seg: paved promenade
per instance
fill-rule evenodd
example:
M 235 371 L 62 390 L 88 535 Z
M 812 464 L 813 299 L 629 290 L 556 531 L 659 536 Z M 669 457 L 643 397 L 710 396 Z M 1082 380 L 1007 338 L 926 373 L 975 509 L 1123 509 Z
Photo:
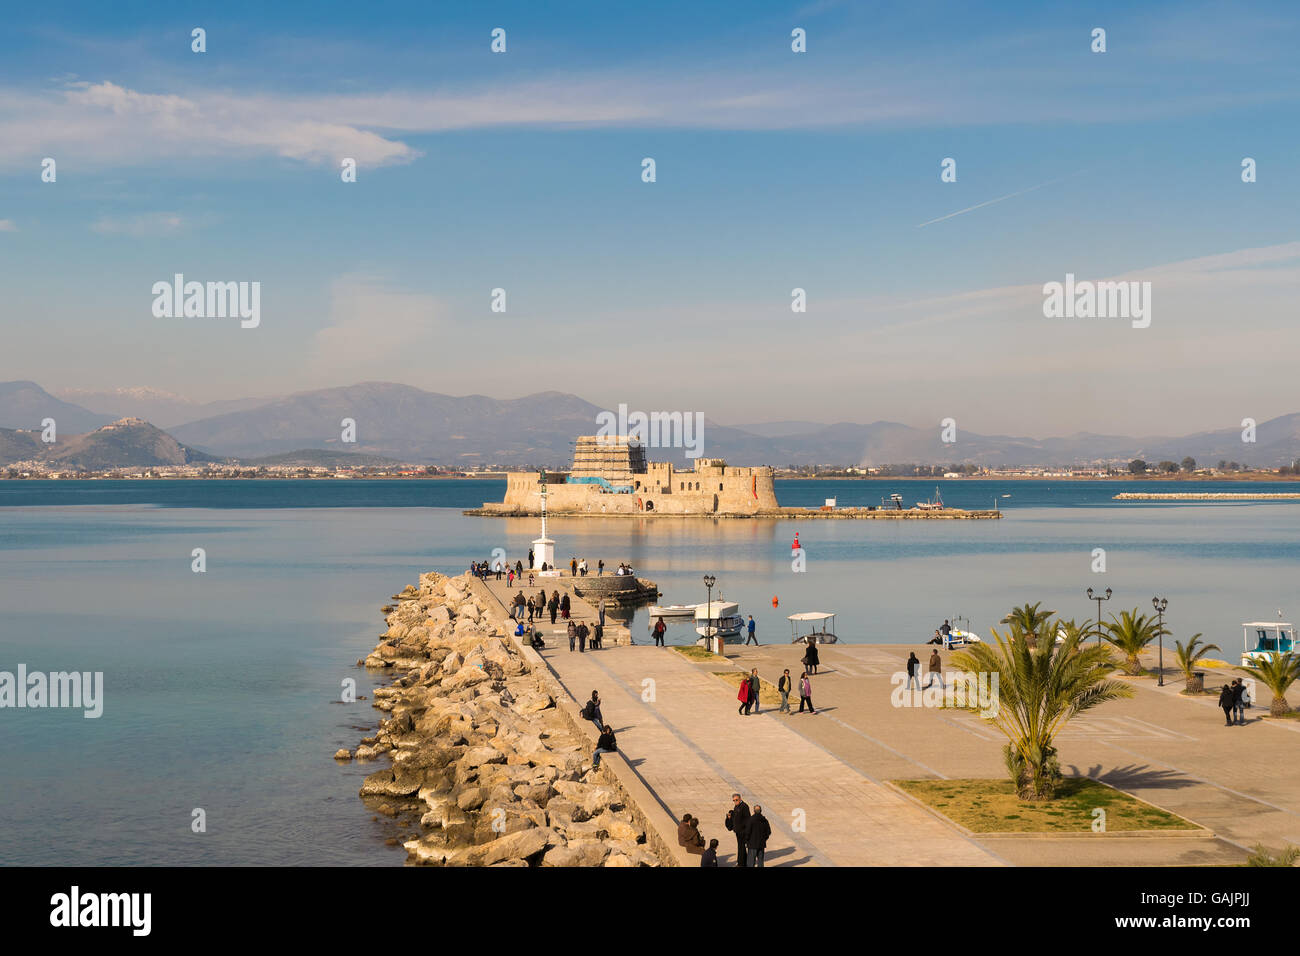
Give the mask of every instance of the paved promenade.
M 738 716 L 734 690 L 713 672 L 754 667 L 772 684 L 786 666 L 797 676 L 802 649 L 786 644 L 727 648 L 727 661 L 693 662 L 674 650 L 654 647 L 646 634 L 633 635 L 641 643 L 582 654 L 571 652 L 559 621 L 553 630 L 548 619 L 541 628 L 549 643 L 542 656 L 578 702 L 598 689 L 624 755 L 674 819 L 689 811 L 700 818 L 706 838 L 719 838 L 723 865 L 734 860 L 735 843 L 722 824 L 733 790 L 763 807 L 774 827 L 767 858 L 769 865 L 1176 865 L 1240 863 L 1254 844 L 1300 843 L 1300 767 L 1293 761 L 1300 725 L 1258 719 L 1267 708 L 1253 707 L 1249 725 L 1227 728 L 1213 700 L 1178 697 L 1183 682 L 1168 673 L 1162 690 L 1151 680 L 1136 680 L 1137 696 L 1076 719 L 1058 741 L 1065 772 L 1091 776 L 1200 823 L 1216 835 L 1197 838 L 1081 834 L 1076 838 L 969 836 L 883 783 L 888 780 L 1003 776 L 1002 738 L 973 715 L 961 711 L 890 705 L 891 675 L 902 670 L 910 649 L 925 661 L 931 648 L 890 645 L 822 645 L 822 666 L 813 683 L 819 714 Z M 1216 687 L 1236 671 L 1209 670 L 1206 682 Z M 593 609 L 575 599 L 574 618 L 593 621 Z M 507 601 L 505 585 L 491 581 L 492 593 Z

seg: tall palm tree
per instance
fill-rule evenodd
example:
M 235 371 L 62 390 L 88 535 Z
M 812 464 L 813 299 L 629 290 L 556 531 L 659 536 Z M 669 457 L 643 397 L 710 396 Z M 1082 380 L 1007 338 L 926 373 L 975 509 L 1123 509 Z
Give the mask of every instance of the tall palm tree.
M 1203 689 L 1203 678 L 1196 677 L 1196 670 L 1199 663 L 1210 651 L 1217 651 L 1221 649 L 1215 644 L 1202 644 L 1200 640 L 1203 634 L 1197 633 L 1191 637 L 1186 645 L 1179 641 L 1175 641 L 1176 654 L 1179 667 L 1185 677 L 1185 689 L 1190 693 L 1200 693 Z
M 997 646 L 982 642 L 952 656 L 954 668 L 997 678 L 997 710 L 989 719 L 1009 738 L 1003 752 L 1007 769 L 1020 799 L 1039 802 L 1053 798 L 1062 776 L 1054 740 L 1069 719 L 1104 702 L 1134 695 L 1131 687 L 1108 678 L 1116 664 L 1108 647 L 1097 645 L 1081 647 L 1082 634 L 1077 627 L 1058 645 L 1053 640 L 1059 626 L 1050 619 L 1038 631 L 1054 637 L 1031 648 L 1027 640 L 1015 640 L 990 629 Z
M 1163 632 L 1156 616 L 1143 614 L 1135 607 L 1132 612 L 1122 611 L 1118 619 L 1112 614 L 1112 619 L 1104 625 L 1104 639 L 1125 654 L 1124 668 L 1131 675 L 1143 674 L 1144 670 L 1139 660 L 1138 654 L 1160 636 Z
M 1263 659 L 1257 659 L 1255 666 L 1245 666 L 1241 668 L 1266 686 L 1274 694 L 1270 706 L 1270 715 L 1275 717 L 1284 715 L 1292 710 L 1285 696 L 1290 685 L 1300 678 L 1300 659 L 1294 651 L 1283 654 L 1276 654 Z
M 1052 610 L 1040 610 L 1041 601 L 1031 605 L 1027 603 L 1012 609 L 1010 613 L 1000 620 L 1001 624 L 1011 625 L 1013 635 L 1017 626 L 1031 647 L 1036 645 L 1040 636 L 1047 638 L 1049 642 L 1055 639 L 1054 633 L 1044 633 L 1043 628 L 1056 612 Z

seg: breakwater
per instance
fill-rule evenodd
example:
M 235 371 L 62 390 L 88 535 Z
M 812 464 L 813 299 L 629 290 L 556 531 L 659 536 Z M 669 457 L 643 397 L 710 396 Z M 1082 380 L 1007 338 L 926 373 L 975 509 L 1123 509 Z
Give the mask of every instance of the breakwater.
M 787 507 L 760 510 L 750 513 L 703 512 L 697 513 L 675 513 L 659 511 L 618 512 L 590 511 L 557 511 L 548 509 L 548 516 L 569 518 L 658 519 L 686 519 L 695 518 L 747 520 L 752 519 L 909 520 L 965 520 L 1000 519 L 1003 513 L 998 510 L 969 510 L 953 508 L 935 509 L 836 508 L 832 509 Z M 463 510 L 463 514 L 470 516 L 509 517 L 538 517 L 541 511 L 499 506 Z
M 359 794 L 382 813 L 418 817 L 418 831 L 404 845 L 411 863 L 458 866 L 658 866 L 674 862 L 659 828 L 650 827 L 621 780 L 606 767 L 592 767 L 594 728 L 578 716 L 576 705 L 537 663 L 541 660 L 514 641 L 503 610 L 481 583 L 465 575 L 454 578 L 428 572 L 397 595 L 386 619 L 389 628 L 360 665 L 393 673 L 394 683 L 376 690 L 374 706 L 387 714 L 376 732 L 352 750 L 338 750 L 334 759 L 390 762 L 365 778 Z
M 1113 500 L 1196 501 L 1200 500 L 1221 501 L 1277 500 L 1300 500 L 1300 493 L 1213 492 L 1186 492 L 1164 493 L 1125 492 L 1114 495 Z

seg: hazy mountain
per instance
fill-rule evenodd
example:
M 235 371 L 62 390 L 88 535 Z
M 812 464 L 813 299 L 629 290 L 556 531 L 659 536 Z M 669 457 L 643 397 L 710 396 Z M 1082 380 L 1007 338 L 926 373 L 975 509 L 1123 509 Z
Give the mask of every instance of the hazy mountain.
M 57 392 L 59 397 L 98 414 L 109 416 L 113 419 L 138 417 L 165 429 L 188 422 L 219 415 L 258 407 L 275 399 L 268 397 L 224 400 L 207 403 L 195 402 L 176 394 L 148 387 L 130 387 L 106 390 L 64 389 Z
M 181 444 L 165 432 L 140 419 L 126 418 L 114 422 L 87 434 L 76 436 L 47 447 L 46 461 L 71 468 L 90 470 L 146 466 L 178 465 L 215 460 L 209 456 Z
M 40 458 L 48 448 L 41 440 L 39 432 L 0 429 L 0 465 L 13 462 Z
M 52 418 L 56 424 L 56 437 L 84 433 L 112 421 L 114 417 L 90 411 L 83 407 L 63 401 L 51 395 L 34 382 L 25 381 L 0 382 L 0 428 L 41 430 L 43 419 Z
M 246 408 L 237 408 L 244 400 L 231 400 L 229 410 L 168 429 L 178 448 L 262 463 L 433 463 L 461 469 L 486 464 L 564 468 L 571 462 L 574 437 L 597 432 L 601 407 L 569 394 L 552 391 L 507 401 L 479 395 L 454 397 L 395 383 L 372 382 L 289 395 Z M 1128 437 L 1081 432 L 1068 436 L 1039 439 L 958 430 L 955 444 L 942 443 L 939 425 L 918 428 L 894 422 L 828 424 L 788 421 L 738 427 L 705 422 L 702 454 L 741 464 L 804 465 L 810 464 L 875 465 L 913 463 L 999 465 L 1070 465 L 1142 457 L 1152 463 L 1191 456 L 1204 466 L 1222 459 L 1271 468 L 1300 458 L 1300 413 L 1259 423 L 1255 443 L 1243 443 L 1238 427 L 1178 437 Z M 42 417 L 56 417 L 61 447 L 80 421 L 90 418 L 89 429 L 104 423 L 95 413 L 52 397 L 31 382 L 0 384 L 0 427 L 38 428 Z M 98 402 L 116 394 L 124 401 L 171 403 L 176 412 L 186 400 L 149 390 L 130 389 L 108 393 L 76 393 Z M 650 448 L 650 458 L 686 464 L 685 450 Z M 343 420 L 355 420 L 356 444 L 342 442 Z
M 379 456 L 356 453 L 311 449 L 301 449 L 289 452 L 258 458 L 241 460 L 240 465 L 278 467 L 375 467 L 402 464 L 399 460 Z

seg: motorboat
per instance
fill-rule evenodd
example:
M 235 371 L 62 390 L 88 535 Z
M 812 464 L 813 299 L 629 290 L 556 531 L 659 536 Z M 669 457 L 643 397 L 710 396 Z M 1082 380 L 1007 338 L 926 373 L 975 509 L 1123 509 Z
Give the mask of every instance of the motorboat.
M 695 629 L 700 636 L 707 639 L 715 636 L 732 637 L 739 635 L 744 627 L 744 621 L 737 603 L 718 600 L 714 600 L 697 606 L 694 611 Z
M 1270 658 L 1295 651 L 1295 626 L 1288 622 L 1247 622 L 1242 625 L 1244 630 L 1244 648 L 1241 661 L 1242 666 L 1254 666 Z
M 834 632 L 835 614 L 831 612 L 812 611 L 793 614 L 787 618 L 792 624 L 792 644 L 809 643 L 829 644 L 837 643 L 837 637 Z
M 654 618 L 669 618 L 692 617 L 701 604 L 680 604 L 664 606 L 653 605 L 648 608 L 652 628 Z

